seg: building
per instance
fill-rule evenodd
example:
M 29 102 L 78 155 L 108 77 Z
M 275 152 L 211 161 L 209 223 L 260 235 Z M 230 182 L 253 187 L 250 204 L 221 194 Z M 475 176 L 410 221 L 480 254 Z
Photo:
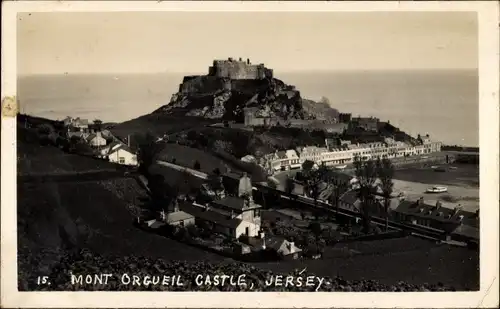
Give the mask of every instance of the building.
M 351 122 L 352 114 L 348 113 L 339 113 L 339 121 L 340 123 L 344 123 L 347 124 Z
M 278 236 L 267 236 L 262 233 L 259 238 L 253 238 L 248 240 L 250 245 L 257 250 L 262 250 L 273 251 L 281 258 L 287 260 L 294 260 L 299 258 L 302 254 L 302 249 L 296 246 L 294 242 L 286 240 L 285 238 Z
M 138 165 L 137 156 L 128 146 L 122 143 L 115 142 L 101 151 L 101 155 L 108 158 L 110 162 L 116 163 L 124 165 L 136 166 Z
M 290 149 L 285 151 L 275 151 L 275 153 L 269 154 L 263 157 L 267 168 L 274 172 L 282 170 L 287 170 L 301 168 L 302 162 L 301 164 L 300 158 L 297 153 L 294 149 Z
M 97 132 L 91 134 L 86 137 L 86 140 L 89 145 L 93 147 L 99 147 L 106 146 L 107 142 L 107 140 L 102 136 L 101 132 Z
M 195 217 L 187 212 L 180 210 L 179 206 L 178 201 L 173 201 L 173 207 L 168 212 L 162 211 L 161 216 L 162 221 L 172 226 L 185 227 L 195 224 Z
M 265 166 L 271 171 L 286 170 L 292 168 L 300 168 L 303 162 L 308 161 L 312 161 L 318 166 L 322 164 L 329 166 L 341 166 L 353 163 L 357 156 L 363 160 L 383 158 L 391 159 L 412 156 L 428 154 L 441 151 L 441 143 L 432 141 L 426 135 L 426 138 L 420 138 L 421 142 L 417 144 L 403 142 L 390 138 L 386 138 L 382 141 L 377 141 L 366 143 L 353 143 L 346 141 L 335 139 L 325 139 L 325 147 L 310 146 L 298 148 L 296 153 L 298 153 L 298 163 L 296 157 L 284 151 L 278 152 L 264 156 L 266 160 Z
M 422 197 L 416 201 L 409 201 L 405 200 L 401 201 L 398 207 L 393 211 L 395 219 L 409 223 L 441 230 L 451 233 L 452 231 L 456 231 L 459 226 L 464 225 L 470 226 L 476 228 L 479 226 L 479 216 L 475 213 L 462 210 L 459 205 L 453 209 L 442 206 L 441 202 L 437 201 L 434 205 L 425 203 L 424 199 Z
M 350 122 L 350 126 L 354 128 L 361 128 L 365 130 L 366 131 L 378 131 L 378 125 L 380 121 L 378 118 L 372 117 L 353 117 Z
M 261 205 L 254 203 L 252 196 L 252 185 L 248 176 L 244 175 L 239 179 L 238 196 L 227 196 L 223 198 L 214 200 L 210 204 L 202 205 L 197 203 L 181 205 L 181 210 L 194 216 L 198 222 L 204 222 L 210 225 L 214 231 L 236 239 L 243 235 L 250 237 L 257 237 L 261 229 Z
M 218 78 L 224 78 L 233 80 L 244 79 L 258 79 L 273 78 L 273 70 L 267 68 L 262 64 L 252 64 L 249 58 L 245 61 L 240 58 L 236 60 L 232 58 L 228 58 L 227 60 L 214 60 L 212 65 L 209 69 L 209 76 L 214 76 Z
M 68 131 L 88 131 L 89 127 L 89 123 L 87 119 L 73 118 L 68 116 L 63 120 L 64 126 L 68 127 Z

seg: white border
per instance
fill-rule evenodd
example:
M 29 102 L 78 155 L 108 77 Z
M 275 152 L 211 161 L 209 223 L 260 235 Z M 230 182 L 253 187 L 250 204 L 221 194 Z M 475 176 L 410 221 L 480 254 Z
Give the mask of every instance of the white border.
M 492 307 L 498 304 L 498 271 L 499 149 L 499 111 L 498 107 L 499 69 L 498 1 L 464 2 L 399 2 L 393 1 L 375 2 L 181 2 L 136 1 L 132 2 L 110 1 L 95 2 L 75 1 L 66 2 L 50 1 L 2 1 L 2 97 L 16 94 L 16 12 L 69 11 L 282 11 L 474 11 L 478 12 L 479 28 L 480 128 L 481 165 L 480 169 L 481 231 L 481 292 L 417 293 L 364 293 L 353 297 L 353 293 L 260 293 L 256 292 L 236 293 L 170 292 L 166 293 L 150 292 L 17 292 L 16 227 L 16 142 L 15 119 L 2 118 L 1 189 L 1 306 L 6 307 L 170 307 L 178 308 L 187 307 L 225 308 L 254 307 L 270 308 L 303 307 L 323 308 L 332 307 L 370 307 L 441 308 Z

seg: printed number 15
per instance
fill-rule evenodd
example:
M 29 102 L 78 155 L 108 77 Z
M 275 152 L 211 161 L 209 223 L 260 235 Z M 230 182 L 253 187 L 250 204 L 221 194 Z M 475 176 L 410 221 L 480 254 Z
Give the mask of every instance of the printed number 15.
M 48 277 L 46 276 L 38 276 L 37 279 L 37 284 L 39 285 L 43 284 L 41 285 L 49 284 L 50 286 L 50 282 L 48 282 Z

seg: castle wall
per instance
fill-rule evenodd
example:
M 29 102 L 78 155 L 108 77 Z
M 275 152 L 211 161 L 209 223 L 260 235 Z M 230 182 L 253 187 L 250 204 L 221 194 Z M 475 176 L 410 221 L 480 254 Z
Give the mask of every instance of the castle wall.
M 255 65 L 248 62 L 243 61 L 229 60 L 214 60 L 213 65 L 209 69 L 209 75 L 214 76 L 221 78 L 227 78 L 236 80 L 241 79 L 258 79 L 271 78 L 273 74 L 272 70 L 268 69 L 262 64 Z

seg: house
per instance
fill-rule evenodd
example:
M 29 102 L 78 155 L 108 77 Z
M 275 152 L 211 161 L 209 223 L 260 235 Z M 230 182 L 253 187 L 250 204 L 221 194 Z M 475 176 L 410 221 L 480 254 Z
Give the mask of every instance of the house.
M 301 168 L 301 165 L 300 158 L 297 153 L 296 150 L 292 149 L 288 149 L 290 150 L 286 150 L 286 157 L 289 161 L 288 160 L 291 169 L 294 169 Z
M 248 243 L 254 250 L 258 251 L 262 250 L 274 252 L 279 257 L 283 259 L 289 260 L 298 259 L 301 255 L 303 250 L 295 245 L 294 242 L 289 241 L 282 237 L 278 236 L 272 236 L 264 235 L 262 232 L 259 237 L 253 238 L 248 238 Z
M 275 237 L 265 238 L 265 242 L 264 245 L 267 250 L 273 250 L 277 252 L 283 259 L 290 260 L 298 259 L 302 253 L 302 249 L 301 249 L 294 244 L 294 242 L 289 241 L 283 238 L 274 236 Z
M 198 222 L 203 221 L 211 225 L 214 231 L 231 237 L 236 239 L 243 235 L 251 237 L 257 237 L 261 229 L 261 206 L 253 202 L 252 195 L 252 185 L 249 178 L 245 174 L 239 180 L 238 196 L 227 196 L 221 199 L 217 199 L 206 205 L 202 205 L 195 203 L 190 204 L 186 203 L 181 206 L 181 210 L 194 216 Z
M 195 217 L 192 215 L 179 209 L 178 201 L 174 201 L 174 208 L 167 212 L 163 211 L 161 213 L 162 222 L 163 221 L 168 224 L 173 226 L 184 227 L 195 224 Z
M 110 162 L 116 163 L 124 165 L 136 166 L 138 165 L 137 156 L 129 147 L 124 144 L 120 143 L 114 143 L 113 146 L 102 151 L 101 150 L 101 155 L 106 156 Z
M 107 140 L 102 136 L 101 132 L 98 132 L 88 135 L 86 138 L 87 143 L 92 147 L 99 147 L 106 146 L 107 142 Z
M 349 209 L 353 211 L 360 212 L 361 210 L 361 202 L 358 196 L 358 192 L 355 190 L 350 190 L 345 193 L 340 197 L 339 202 L 339 206 L 340 208 Z
M 68 131 L 72 130 L 71 129 L 79 131 L 88 131 L 89 127 L 89 123 L 87 119 L 73 118 L 68 116 L 63 120 L 64 126 L 68 127 Z
M 425 203 L 424 199 L 421 198 L 416 201 L 409 201 L 405 200 L 401 202 L 397 208 L 393 210 L 395 218 L 401 221 L 441 230 L 450 233 L 457 230 L 458 226 L 465 225 L 470 226 L 475 228 L 479 228 L 479 217 L 474 213 L 466 211 L 463 211 L 459 205 L 453 209 L 445 207 L 444 208 L 439 200 L 433 205 Z

